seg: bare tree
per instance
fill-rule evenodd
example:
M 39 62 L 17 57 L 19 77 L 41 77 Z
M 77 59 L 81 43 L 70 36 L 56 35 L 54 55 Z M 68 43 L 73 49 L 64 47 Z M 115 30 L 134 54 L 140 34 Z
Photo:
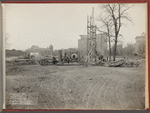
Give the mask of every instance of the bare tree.
M 112 29 L 112 25 L 113 25 L 111 21 L 108 19 L 110 18 L 108 18 L 103 15 L 101 15 L 97 20 L 101 22 L 102 23 L 102 27 L 105 27 L 106 29 L 108 39 L 107 40 L 109 43 L 109 63 L 111 60 L 111 43 Z
M 120 29 L 121 28 L 123 24 L 123 20 L 126 20 L 131 21 L 131 20 L 128 15 L 127 13 L 127 9 L 128 10 L 132 7 L 134 6 L 132 4 L 131 6 L 127 4 L 113 3 L 115 4 L 103 4 L 101 8 L 102 8 L 103 12 L 105 15 L 105 19 L 103 19 L 106 24 L 109 19 L 109 23 L 112 23 L 113 25 L 114 37 L 114 41 L 115 43 L 114 48 L 113 61 L 115 61 L 116 56 L 117 44 L 119 35 Z
M 127 46 L 127 50 L 128 52 L 127 53 L 128 55 L 132 55 L 134 51 L 134 45 L 130 43 L 128 43 Z

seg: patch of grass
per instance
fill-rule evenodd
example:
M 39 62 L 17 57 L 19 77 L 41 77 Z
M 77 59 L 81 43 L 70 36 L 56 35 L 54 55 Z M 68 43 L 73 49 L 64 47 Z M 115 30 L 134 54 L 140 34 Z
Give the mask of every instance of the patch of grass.
M 17 66 L 13 65 L 11 66 L 7 66 L 6 69 L 6 75 L 17 75 L 21 73 L 22 71 L 23 73 L 23 68 L 21 66 Z

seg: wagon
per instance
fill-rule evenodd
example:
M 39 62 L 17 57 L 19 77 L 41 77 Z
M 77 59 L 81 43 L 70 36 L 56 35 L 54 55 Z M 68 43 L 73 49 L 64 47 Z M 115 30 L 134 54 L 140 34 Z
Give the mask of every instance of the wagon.
M 51 55 L 47 56 L 45 56 L 39 60 L 39 64 L 44 66 L 52 64 L 56 64 L 58 62 L 55 57 L 54 57 Z

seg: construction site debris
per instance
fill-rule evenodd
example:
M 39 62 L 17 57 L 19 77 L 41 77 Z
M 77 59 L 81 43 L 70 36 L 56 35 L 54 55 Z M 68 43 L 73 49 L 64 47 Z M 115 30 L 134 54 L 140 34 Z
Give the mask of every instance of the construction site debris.
M 133 66 L 138 67 L 140 63 L 139 63 L 138 59 L 131 61 L 130 61 L 127 59 L 123 58 L 123 59 L 116 61 L 112 61 L 109 63 L 109 67 L 135 67 Z

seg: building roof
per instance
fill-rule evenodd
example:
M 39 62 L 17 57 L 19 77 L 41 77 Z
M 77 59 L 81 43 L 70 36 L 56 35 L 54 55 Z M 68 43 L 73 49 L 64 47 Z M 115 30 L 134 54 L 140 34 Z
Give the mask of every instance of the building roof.
M 28 50 L 49 50 L 49 48 L 43 48 L 39 47 L 36 45 L 32 45 L 31 48 L 27 49 Z
M 35 45 L 33 45 L 32 44 L 31 49 L 39 49 L 39 47 Z

